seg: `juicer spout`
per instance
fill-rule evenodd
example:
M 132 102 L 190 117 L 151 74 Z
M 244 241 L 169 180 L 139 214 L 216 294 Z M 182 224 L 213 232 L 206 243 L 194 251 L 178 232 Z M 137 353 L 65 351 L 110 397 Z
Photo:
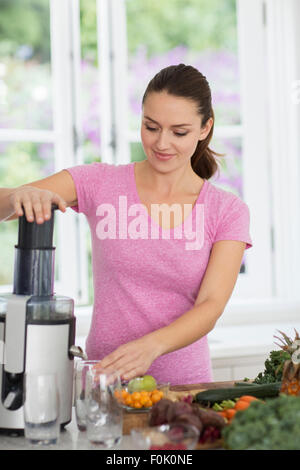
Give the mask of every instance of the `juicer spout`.
M 81 347 L 79 346 L 72 345 L 69 350 L 69 354 L 74 357 L 79 357 L 84 360 L 86 360 L 88 359 L 87 354 L 83 351 Z

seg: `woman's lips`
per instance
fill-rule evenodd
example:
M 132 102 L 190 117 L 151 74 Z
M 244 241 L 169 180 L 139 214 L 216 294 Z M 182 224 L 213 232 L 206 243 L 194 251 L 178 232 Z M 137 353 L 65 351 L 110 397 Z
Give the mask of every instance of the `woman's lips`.
M 155 156 L 160 160 L 168 160 L 174 157 L 176 155 L 170 154 L 165 154 L 154 151 Z

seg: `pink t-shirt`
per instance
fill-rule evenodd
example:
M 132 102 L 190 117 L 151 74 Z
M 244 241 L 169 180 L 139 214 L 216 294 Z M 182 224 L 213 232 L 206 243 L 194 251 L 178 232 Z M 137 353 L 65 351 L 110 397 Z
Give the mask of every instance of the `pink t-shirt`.
M 249 230 L 249 210 L 247 205 L 235 195 L 217 187 L 205 179 L 193 210 L 181 226 L 168 230 L 162 229 L 150 216 L 140 200 L 135 182 L 134 163 L 118 165 L 103 163 L 94 163 L 68 168 L 76 186 L 78 205 L 72 209 L 86 215 L 91 231 L 94 292 L 94 305 L 91 325 L 86 344 L 86 351 L 89 359 L 101 359 L 122 344 L 132 341 L 169 324 L 194 306 L 208 262 L 213 243 L 219 240 L 236 240 L 246 242 L 246 248 L 252 246 Z M 208 343 L 206 336 L 186 347 L 161 356 L 153 362 L 147 373 L 151 374 L 160 382 L 169 382 L 174 385 L 207 382 L 213 381 Z

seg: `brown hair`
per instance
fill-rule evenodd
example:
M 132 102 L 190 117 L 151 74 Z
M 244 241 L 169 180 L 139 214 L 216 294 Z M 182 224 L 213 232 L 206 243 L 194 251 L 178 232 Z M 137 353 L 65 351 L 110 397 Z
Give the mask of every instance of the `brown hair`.
M 144 104 L 147 96 L 152 92 L 158 92 L 167 91 L 169 94 L 180 97 L 184 97 L 193 101 L 197 104 L 198 113 L 203 116 L 202 121 L 202 126 L 204 126 L 209 118 L 213 118 L 213 124 L 209 133 L 204 140 L 199 141 L 195 151 L 191 158 L 191 164 L 195 173 L 202 178 L 207 179 L 211 178 L 219 169 L 216 157 L 224 155 L 215 152 L 208 147 L 213 135 L 214 123 L 214 113 L 212 107 L 211 91 L 205 76 L 195 68 L 189 65 L 180 64 L 166 67 L 156 74 L 149 83 L 144 94 L 142 102 Z

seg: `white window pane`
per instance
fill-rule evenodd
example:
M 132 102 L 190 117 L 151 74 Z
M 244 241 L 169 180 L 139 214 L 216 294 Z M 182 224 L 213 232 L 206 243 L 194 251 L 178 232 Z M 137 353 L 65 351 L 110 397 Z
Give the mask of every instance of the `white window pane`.
M 219 165 L 219 171 L 210 180 L 214 185 L 226 191 L 231 192 L 242 199 L 244 198 L 243 189 L 243 160 L 242 156 L 243 152 L 242 145 L 242 137 L 231 138 L 223 138 L 213 137 L 210 147 L 223 156 L 217 158 Z M 240 269 L 240 273 L 244 273 L 247 272 L 247 251 L 245 251 Z
M 214 136 L 209 146 L 211 148 L 222 156 L 217 157 L 219 165 L 219 173 L 217 173 L 211 178 L 211 182 L 225 190 L 236 194 L 238 197 L 243 198 L 243 184 L 242 151 L 242 138 L 218 138 Z
M 100 73 L 98 61 L 97 28 L 97 7 L 96 0 L 80 0 L 80 22 L 81 34 L 80 38 L 81 52 L 80 81 L 78 84 L 80 88 L 81 104 L 82 136 L 83 140 L 82 153 L 83 163 L 90 163 L 101 159 L 100 153 L 101 143 L 101 117 L 105 119 L 105 112 L 101 104 L 101 92 Z
M 0 128 L 31 129 L 52 129 L 52 123 L 50 47 L 49 6 L 49 0 L 11 0 L 1 3 L 0 28 Z
M 45 177 L 53 172 L 53 144 L 21 143 L 6 143 L 0 142 L 0 187 L 16 187 Z M 14 252 L 14 245 L 17 244 L 18 236 L 18 221 L 10 221 L 5 223 L 0 223 L 0 236 L 2 249 L 0 251 L 0 285 L 7 285 L 12 284 L 13 280 Z

